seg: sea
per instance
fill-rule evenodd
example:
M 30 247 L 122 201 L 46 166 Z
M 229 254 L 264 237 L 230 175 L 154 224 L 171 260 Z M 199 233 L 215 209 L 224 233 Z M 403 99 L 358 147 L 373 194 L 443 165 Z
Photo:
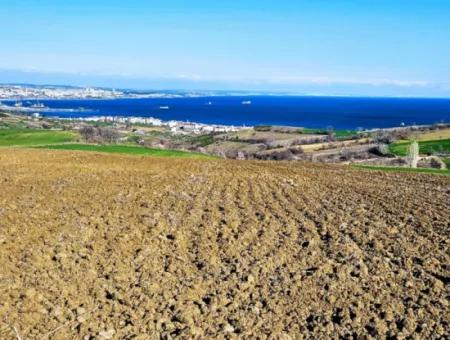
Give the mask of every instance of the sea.
M 324 97 L 314 96 L 224 96 L 138 99 L 74 100 L 40 100 L 39 102 L 52 109 L 51 112 L 40 112 L 45 116 L 76 118 L 95 116 L 123 116 L 153 117 L 165 120 L 172 120 L 196 122 L 210 124 L 217 124 L 241 126 L 271 125 L 294 126 L 312 128 L 321 128 L 332 127 L 336 129 L 353 129 L 360 128 L 367 129 L 395 127 L 405 125 L 444 123 L 450 123 L 450 99 L 405 98 Z M 29 105 L 37 101 L 28 101 Z

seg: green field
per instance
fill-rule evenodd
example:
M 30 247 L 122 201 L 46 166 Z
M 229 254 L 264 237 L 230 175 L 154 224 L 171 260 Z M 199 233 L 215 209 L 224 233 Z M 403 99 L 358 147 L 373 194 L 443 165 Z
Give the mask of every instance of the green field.
M 346 138 L 351 137 L 357 135 L 357 132 L 354 130 L 334 130 L 335 137 L 339 139 L 340 138 Z M 316 129 L 306 128 L 301 130 L 301 133 L 306 134 L 325 134 L 329 133 L 326 130 L 322 129 Z
M 106 145 L 84 144 L 57 144 L 55 145 L 50 145 L 40 146 L 37 148 L 42 148 L 56 150 L 90 151 L 96 152 L 113 153 L 136 155 L 150 156 L 163 157 L 173 157 L 196 158 L 215 158 L 212 156 L 200 153 L 192 152 L 188 152 L 176 150 L 171 150 L 147 148 L 142 147 L 138 146 L 120 145 Z
M 432 154 L 435 152 L 439 152 L 450 153 L 450 139 L 444 139 L 440 140 L 424 141 L 419 141 L 419 154 Z M 391 153 L 400 156 L 406 156 L 407 154 L 410 143 L 409 141 L 399 141 L 389 145 L 389 149 Z
M 111 153 L 165 157 L 209 158 L 215 158 L 212 156 L 200 153 L 190 152 L 175 150 L 153 149 L 130 145 L 108 145 L 78 144 L 74 143 L 77 139 L 78 134 L 71 132 L 56 130 L 30 129 L 0 129 L 0 146 L 6 147 L 10 146 L 31 147 L 60 150 L 68 150 L 91 151 Z
M 392 167 L 377 166 L 361 165 L 353 165 L 354 168 L 364 169 L 371 170 L 375 170 L 391 172 L 403 172 L 424 173 L 435 174 L 439 175 L 450 176 L 450 170 L 428 169 L 430 168 L 414 168 Z
M 56 130 L 28 129 L 0 129 L 0 146 L 29 146 L 50 144 L 59 143 L 63 143 L 70 142 L 75 140 L 77 135 L 71 132 Z

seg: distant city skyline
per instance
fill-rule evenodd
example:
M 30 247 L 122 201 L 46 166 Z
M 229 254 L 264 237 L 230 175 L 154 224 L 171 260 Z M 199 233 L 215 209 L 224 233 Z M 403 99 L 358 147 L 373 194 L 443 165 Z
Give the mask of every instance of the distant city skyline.
M 0 58 L 0 83 L 25 83 L 148 89 L 279 91 L 317 95 L 344 95 L 450 97 L 450 2 L 442 0 L 393 0 L 291 1 L 275 2 L 267 0 L 230 1 L 212 4 L 208 1 L 168 1 L 164 2 L 135 0 L 124 2 L 116 0 L 80 0 L 70 3 L 53 0 L 25 0 L 18 2 L 7 2 L 0 4 L 1 53 Z

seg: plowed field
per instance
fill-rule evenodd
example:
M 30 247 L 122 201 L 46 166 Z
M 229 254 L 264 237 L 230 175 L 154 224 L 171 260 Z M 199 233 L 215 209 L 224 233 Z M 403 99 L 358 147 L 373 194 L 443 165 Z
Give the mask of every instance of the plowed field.
M 422 339 L 448 335 L 450 328 L 449 288 L 450 272 L 450 177 L 424 174 L 386 173 L 311 164 L 153 158 L 64 151 L 0 149 L 0 338 L 77 339 L 228 338 L 292 339 L 297 338 L 413 337 Z

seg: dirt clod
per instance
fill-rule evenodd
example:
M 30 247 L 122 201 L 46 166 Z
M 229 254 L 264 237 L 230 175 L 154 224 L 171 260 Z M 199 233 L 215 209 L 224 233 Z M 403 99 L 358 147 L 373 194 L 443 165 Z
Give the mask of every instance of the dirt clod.
M 419 174 L 370 172 L 340 167 L 297 163 L 271 163 L 151 158 L 58 151 L 2 149 L 0 153 L 0 333 L 1 339 L 32 338 L 78 339 L 185 338 L 259 338 L 264 339 L 331 338 L 440 338 L 449 334 L 450 312 L 448 303 L 450 270 L 450 181 L 448 177 Z

